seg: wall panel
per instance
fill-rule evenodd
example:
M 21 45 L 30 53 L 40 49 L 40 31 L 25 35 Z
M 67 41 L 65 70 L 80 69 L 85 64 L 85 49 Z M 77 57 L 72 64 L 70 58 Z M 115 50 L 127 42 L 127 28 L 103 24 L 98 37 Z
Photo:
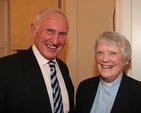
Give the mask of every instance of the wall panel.
M 42 10 L 48 7 L 58 7 L 58 0 L 10 0 L 10 48 L 13 50 L 23 50 L 29 48 L 33 42 L 33 38 L 30 31 L 30 24 L 34 22 L 37 14 Z

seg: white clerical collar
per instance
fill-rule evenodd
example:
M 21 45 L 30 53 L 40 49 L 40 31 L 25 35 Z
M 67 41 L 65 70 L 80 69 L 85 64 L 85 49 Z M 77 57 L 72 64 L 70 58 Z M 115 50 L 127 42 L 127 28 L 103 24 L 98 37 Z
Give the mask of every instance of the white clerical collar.
M 121 73 L 121 75 L 116 79 L 112 82 L 110 83 L 105 82 L 100 78 L 101 81 L 103 85 L 110 87 L 110 86 L 114 86 L 120 83 L 123 75 L 123 73 Z

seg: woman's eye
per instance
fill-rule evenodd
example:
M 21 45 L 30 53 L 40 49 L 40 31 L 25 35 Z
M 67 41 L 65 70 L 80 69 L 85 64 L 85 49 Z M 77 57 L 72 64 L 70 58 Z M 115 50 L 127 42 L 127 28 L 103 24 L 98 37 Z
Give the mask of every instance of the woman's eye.
M 98 53 L 102 53 L 100 50 Z
M 97 54 L 103 54 L 103 52 L 99 51 L 98 50 Z
M 118 53 L 114 52 L 110 52 L 109 55 L 116 55 Z

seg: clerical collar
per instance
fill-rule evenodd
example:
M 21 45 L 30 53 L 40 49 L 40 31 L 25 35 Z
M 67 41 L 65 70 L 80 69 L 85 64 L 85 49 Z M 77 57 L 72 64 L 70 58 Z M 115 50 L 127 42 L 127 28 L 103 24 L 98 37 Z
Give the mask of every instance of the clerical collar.
M 123 75 L 123 72 L 119 77 L 112 82 L 111 83 L 107 83 L 105 82 L 100 78 L 102 84 L 108 87 L 113 86 L 114 86 L 120 83 Z

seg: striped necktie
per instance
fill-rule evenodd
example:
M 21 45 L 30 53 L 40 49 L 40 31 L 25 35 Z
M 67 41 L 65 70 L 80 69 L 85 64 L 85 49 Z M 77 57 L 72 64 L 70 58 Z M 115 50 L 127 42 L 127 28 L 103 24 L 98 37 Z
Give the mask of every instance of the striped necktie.
M 51 61 L 48 62 L 48 63 L 50 67 L 50 73 L 51 83 L 52 91 L 54 106 L 54 113 L 63 113 L 63 107 L 62 98 L 61 91 L 58 80 L 56 75 L 55 62 Z

